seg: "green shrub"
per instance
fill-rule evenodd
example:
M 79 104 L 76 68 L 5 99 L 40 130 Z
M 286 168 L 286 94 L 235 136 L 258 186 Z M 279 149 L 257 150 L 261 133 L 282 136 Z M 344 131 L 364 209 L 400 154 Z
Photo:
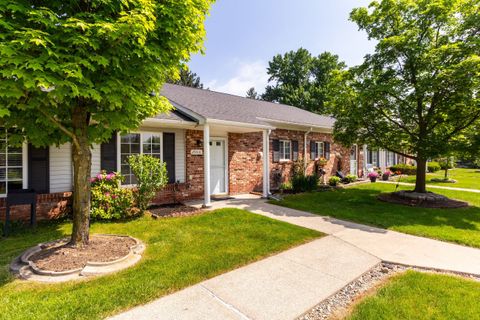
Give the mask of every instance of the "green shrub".
M 281 190 L 293 190 L 292 183 L 290 182 L 285 182 L 281 184 L 279 188 Z
M 300 192 L 310 192 L 316 190 L 318 187 L 318 183 L 319 179 L 317 175 L 309 175 L 307 176 L 300 174 L 293 176 L 291 182 L 292 187 L 293 191 L 297 193 Z
M 356 181 L 357 180 L 357 176 L 356 175 L 348 174 L 350 175 L 344 176 L 346 177 L 342 180 L 346 183 L 351 183 Z
M 412 175 L 416 175 L 416 170 L 417 170 L 416 166 L 409 165 L 405 164 L 399 164 L 392 166 L 388 169 L 393 172 L 396 173 L 400 172 L 401 174 Z
M 106 174 L 104 171 L 91 179 L 91 217 L 94 219 L 110 220 L 117 219 L 122 219 L 132 215 L 132 209 L 134 206 L 134 200 L 133 191 L 130 189 L 121 187 L 121 182 L 124 178 L 118 173 L 114 173 Z
M 155 196 L 157 192 L 164 188 L 168 181 L 166 166 L 166 164 L 159 159 L 149 155 L 139 154 L 141 155 L 134 155 L 129 157 L 128 160 L 131 169 L 137 180 L 137 191 L 135 194 L 136 202 L 141 212 L 143 212 L 147 209 L 150 202 Z
M 428 172 L 433 172 L 431 173 L 439 171 L 441 168 L 440 164 L 439 163 L 435 161 L 430 161 L 432 162 L 428 162 L 427 165 Z
M 336 176 L 333 176 L 329 178 L 328 182 L 330 186 L 336 186 L 340 183 L 341 179 L 340 178 Z

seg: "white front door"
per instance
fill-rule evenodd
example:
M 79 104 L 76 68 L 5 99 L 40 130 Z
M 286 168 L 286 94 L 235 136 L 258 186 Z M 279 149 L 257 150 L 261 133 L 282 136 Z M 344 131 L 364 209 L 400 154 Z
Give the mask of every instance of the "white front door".
M 357 147 L 356 145 L 352 146 L 352 147 L 350 151 L 350 174 L 355 175 L 357 175 Z
M 225 147 L 225 140 L 216 139 L 212 138 L 210 142 L 210 176 L 211 180 L 210 185 L 210 190 L 212 195 L 226 193 L 226 170 Z

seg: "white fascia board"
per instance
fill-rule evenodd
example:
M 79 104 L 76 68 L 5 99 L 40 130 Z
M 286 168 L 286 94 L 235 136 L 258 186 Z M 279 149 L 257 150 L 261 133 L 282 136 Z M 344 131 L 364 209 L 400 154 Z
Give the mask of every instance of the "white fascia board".
M 268 125 L 257 124 L 240 122 L 225 120 L 207 118 L 206 120 L 205 118 L 205 122 L 209 124 L 215 124 L 220 125 L 233 126 L 249 128 L 253 128 L 261 130 L 266 129 L 275 129 L 276 127 Z
M 198 123 L 196 122 L 177 120 L 166 119 L 150 118 L 146 118 L 142 123 L 140 127 L 150 126 L 157 127 L 163 127 L 176 128 L 183 129 L 194 128 L 198 126 Z
M 333 127 L 323 126 L 314 125 L 295 122 L 289 121 L 283 121 L 265 118 L 257 118 L 259 119 L 267 122 L 271 122 L 277 124 L 276 128 L 283 129 L 295 129 L 305 131 L 305 130 L 313 132 L 325 132 L 329 133 L 333 132 Z

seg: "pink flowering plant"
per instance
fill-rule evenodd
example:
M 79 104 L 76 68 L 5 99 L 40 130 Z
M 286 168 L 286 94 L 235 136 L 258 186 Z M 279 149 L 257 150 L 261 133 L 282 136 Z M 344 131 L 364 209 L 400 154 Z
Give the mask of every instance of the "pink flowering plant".
M 94 219 L 106 220 L 121 219 L 131 216 L 133 211 L 134 201 L 133 191 L 130 189 L 121 187 L 121 183 L 124 178 L 120 173 L 107 173 L 103 171 L 90 179 L 91 185 L 91 217 Z
M 369 173 L 368 173 L 367 177 L 370 178 L 378 178 L 379 174 L 377 172 L 373 171 Z

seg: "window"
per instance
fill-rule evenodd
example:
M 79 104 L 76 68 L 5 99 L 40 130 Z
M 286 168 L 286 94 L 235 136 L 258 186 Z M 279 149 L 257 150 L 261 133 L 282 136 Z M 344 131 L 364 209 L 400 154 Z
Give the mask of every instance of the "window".
M 143 151 L 142 149 L 143 154 L 147 154 L 157 158 L 161 159 L 161 136 L 158 134 L 142 134 Z
M 315 158 L 325 157 L 324 156 L 324 143 L 322 142 L 315 142 L 316 146 Z
M 162 145 L 161 133 L 129 133 L 131 134 L 122 135 L 120 139 L 120 161 L 121 167 L 120 169 L 121 173 L 125 178 L 123 184 L 128 185 L 137 183 L 135 176 L 134 176 L 128 163 L 128 157 L 137 154 L 146 154 L 157 158 L 162 159 L 162 150 L 161 143 Z
M 121 173 L 125 178 L 123 184 L 136 184 L 136 179 L 132 172 L 130 167 L 128 163 L 128 157 L 132 155 L 139 154 L 141 153 L 140 134 L 138 133 L 131 133 L 133 134 L 122 135 L 120 140 L 121 146 L 120 148 L 121 152 L 120 157 L 121 169 Z
M 23 156 L 22 147 L 12 147 L 8 146 L 8 137 L 6 131 L 0 129 L 0 194 L 5 195 L 11 190 L 17 190 L 23 188 Z
M 374 165 L 372 166 L 378 167 L 379 164 L 378 159 L 379 161 L 378 157 L 379 153 L 378 150 L 368 150 L 367 157 L 367 164 Z
M 387 166 L 391 166 L 396 164 L 395 161 L 396 160 L 395 153 L 390 151 L 386 151 L 386 162 Z
M 281 140 L 279 141 L 280 151 L 280 160 L 291 160 L 291 141 L 287 140 Z

